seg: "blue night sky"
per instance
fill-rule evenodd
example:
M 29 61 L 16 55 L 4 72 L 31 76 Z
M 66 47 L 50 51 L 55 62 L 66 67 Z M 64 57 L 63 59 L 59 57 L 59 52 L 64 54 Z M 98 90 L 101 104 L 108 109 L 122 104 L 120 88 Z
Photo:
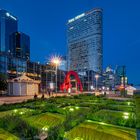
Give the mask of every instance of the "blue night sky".
M 111 64 L 113 68 L 116 65 L 126 65 L 128 77 L 130 83 L 140 84 L 140 65 L 139 61 L 140 53 L 140 1 L 138 0 L 0 0 L 0 9 L 6 9 L 14 15 L 18 17 L 19 23 L 19 30 L 29 35 L 31 39 L 31 61 L 39 61 L 42 63 L 44 63 L 46 59 L 52 54 L 56 53 L 62 55 L 66 55 L 66 26 L 67 20 L 76 16 L 84 12 L 93 8 L 98 7 L 102 8 L 104 12 L 104 20 L 103 18 L 104 24 L 103 31 L 104 37 L 103 35 L 104 42 L 103 46 L 104 54 L 104 67 Z

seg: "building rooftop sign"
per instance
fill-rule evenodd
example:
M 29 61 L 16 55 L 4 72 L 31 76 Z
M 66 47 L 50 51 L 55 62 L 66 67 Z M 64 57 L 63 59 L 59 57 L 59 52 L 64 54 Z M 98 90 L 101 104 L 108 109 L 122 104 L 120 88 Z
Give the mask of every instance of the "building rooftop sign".
M 74 18 L 73 18 L 69 20 L 68 19 L 68 23 L 70 23 L 76 20 L 81 18 L 81 17 L 85 16 L 85 13 L 83 13 L 79 15 Z
M 6 16 L 11 18 L 15 20 L 18 20 L 16 18 L 9 13 L 7 11 Z

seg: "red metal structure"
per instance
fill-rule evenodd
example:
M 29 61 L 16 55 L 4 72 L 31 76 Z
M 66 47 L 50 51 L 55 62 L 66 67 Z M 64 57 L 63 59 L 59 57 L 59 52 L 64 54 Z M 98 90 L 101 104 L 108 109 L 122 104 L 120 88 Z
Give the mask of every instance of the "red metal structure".
M 69 71 L 66 76 L 64 82 L 60 87 L 60 91 L 61 89 L 62 91 L 67 90 L 67 92 L 69 88 L 72 88 L 70 76 L 74 76 L 77 82 L 77 89 L 79 86 L 79 88 L 82 93 L 83 89 L 82 84 L 77 73 L 74 71 Z

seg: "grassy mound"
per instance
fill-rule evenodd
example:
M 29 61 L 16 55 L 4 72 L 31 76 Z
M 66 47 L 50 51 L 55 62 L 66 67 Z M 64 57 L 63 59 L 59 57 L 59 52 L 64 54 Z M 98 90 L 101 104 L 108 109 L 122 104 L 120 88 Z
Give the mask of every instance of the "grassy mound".
M 106 124 L 94 122 L 86 122 L 82 124 L 77 127 L 74 128 L 70 131 L 65 134 L 65 137 L 70 140 L 101 140 L 101 139 L 106 140 L 132 140 L 136 139 L 136 133 L 134 129 L 124 128 Z
M 0 128 L 0 140 L 19 140 L 19 138 L 4 130 Z
M 134 127 L 135 127 L 136 123 L 136 118 L 135 113 L 129 112 L 114 111 L 110 110 L 101 110 L 93 114 L 90 114 L 90 116 L 88 118 L 91 120 L 102 122 L 104 122 L 116 125 L 131 127 L 131 128 Z
M 0 112 L 0 118 L 2 118 L 8 115 L 21 116 L 28 116 L 33 115 L 31 114 L 35 112 L 35 111 L 31 109 L 23 108 L 19 109 L 17 109 L 5 111 Z
M 44 114 L 37 115 L 27 118 L 26 120 L 30 125 L 35 127 L 36 128 L 41 129 L 45 129 L 47 130 L 48 128 L 56 126 L 60 124 L 64 121 L 64 117 L 62 115 L 56 114 L 46 113 Z

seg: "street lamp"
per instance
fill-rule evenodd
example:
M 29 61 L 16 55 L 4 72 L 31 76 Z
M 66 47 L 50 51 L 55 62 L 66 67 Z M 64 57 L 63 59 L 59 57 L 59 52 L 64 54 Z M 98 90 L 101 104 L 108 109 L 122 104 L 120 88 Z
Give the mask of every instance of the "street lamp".
M 51 59 L 51 65 L 52 63 L 55 67 L 56 69 L 56 78 L 55 76 L 56 80 L 55 78 L 56 86 L 56 88 L 55 86 L 56 90 L 56 94 L 57 92 L 57 70 L 59 65 L 60 67 L 61 61 L 61 57 L 59 56 L 53 56 Z
M 98 81 L 99 75 L 98 74 L 95 75 L 96 83 L 96 92 L 97 90 Z

